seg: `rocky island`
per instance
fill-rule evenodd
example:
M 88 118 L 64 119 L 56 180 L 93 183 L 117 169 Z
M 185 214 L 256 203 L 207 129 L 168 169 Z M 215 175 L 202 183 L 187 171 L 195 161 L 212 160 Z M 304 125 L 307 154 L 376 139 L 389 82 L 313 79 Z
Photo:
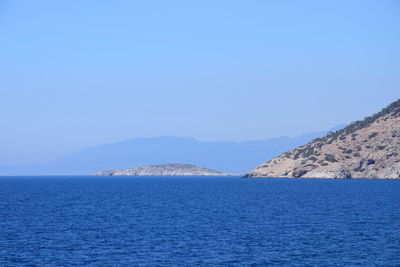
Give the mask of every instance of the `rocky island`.
M 308 144 L 289 151 L 259 166 L 255 169 L 245 175 L 245 177 L 254 178 L 260 177 L 287 178 L 366 178 L 389 179 L 400 179 L 400 100 L 398 100 L 378 113 L 363 120 L 354 122 L 341 130 L 331 133 L 322 138 L 318 138 Z
M 140 166 L 140 167 L 124 169 L 119 169 L 107 170 L 94 173 L 93 175 L 100 176 L 163 176 L 232 176 L 235 174 L 230 174 L 197 166 L 188 164 L 166 164 L 164 165 Z

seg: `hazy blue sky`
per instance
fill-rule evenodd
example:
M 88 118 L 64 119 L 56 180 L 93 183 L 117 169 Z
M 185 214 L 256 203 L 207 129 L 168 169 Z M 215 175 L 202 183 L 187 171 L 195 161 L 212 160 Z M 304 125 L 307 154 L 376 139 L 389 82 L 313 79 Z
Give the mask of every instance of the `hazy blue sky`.
M 178 136 L 191 136 L 201 140 L 239 140 L 262 139 L 283 135 L 294 136 L 307 132 L 325 129 L 361 118 L 378 110 L 400 97 L 400 1 L 373 0 L 345 1 L 233 1 L 93 1 L 37 1 L 0 0 L 0 116 L 1 122 L 0 165 L 44 160 L 89 146 L 143 136 L 173 135 Z

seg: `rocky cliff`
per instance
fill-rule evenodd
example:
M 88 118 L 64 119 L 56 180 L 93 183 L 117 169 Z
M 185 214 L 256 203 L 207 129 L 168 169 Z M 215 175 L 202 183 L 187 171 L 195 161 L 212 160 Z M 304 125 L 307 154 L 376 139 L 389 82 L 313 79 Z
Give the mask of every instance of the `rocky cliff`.
M 229 174 L 193 165 L 187 164 L 168 164 L 164 165 L 143 166 L 134 168 L 124 169 L 118 169 L 101 171 L 93 174 L 93 175 L 102 176 L 114 175 L 115 176 L 223 176 L 232 175 L 234 174 Z
M 318 138 L 308 144 L 289 151 L 259 166 L 255 169 L 244 176 L 247 177 L 305 178 L 379 178 L 384 179 L 388 178 L 395 179 L 400 179 L 400 100 L 391 104 L 380 112 L 361 121 L 357 121 L 338 131 L 329 134 L 322 138 Z

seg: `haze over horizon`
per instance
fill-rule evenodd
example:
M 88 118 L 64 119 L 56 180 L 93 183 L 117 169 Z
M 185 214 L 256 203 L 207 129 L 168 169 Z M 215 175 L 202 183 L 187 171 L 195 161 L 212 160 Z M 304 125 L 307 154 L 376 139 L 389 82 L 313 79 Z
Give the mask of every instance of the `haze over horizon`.
M 0 93 L 0 118 L 3 126 L 0 141 L 0 165 L 27 163 L 50 159 L 91 146 L 141 137 L 162 136 L 188 136 L 201 140 L 261 140 L 281 136 L 298 136 L 305 133 L 325 130 L 337 125 L 354 121 L 374 113 L 399 98 L 400 70 L 400 15 L 400 3 L 394 0 L 374 1 L 305 1 L 289 3 L 285 1 L 202 1 L 197 3 L 181 1 L 116 1 L 112 3 L 97 1 L 6 1 L 0 1 Z

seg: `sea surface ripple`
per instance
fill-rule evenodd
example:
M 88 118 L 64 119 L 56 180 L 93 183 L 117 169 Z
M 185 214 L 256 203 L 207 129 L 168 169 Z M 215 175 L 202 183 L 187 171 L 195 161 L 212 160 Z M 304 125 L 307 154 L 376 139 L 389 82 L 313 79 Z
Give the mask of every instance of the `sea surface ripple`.
M 400 181 L 386 180 L 260 179 L 248 179 L 232 177 L 74 177 L 0 177 L 0 266 L 7 266 L 331 266 L 400 266 Z

